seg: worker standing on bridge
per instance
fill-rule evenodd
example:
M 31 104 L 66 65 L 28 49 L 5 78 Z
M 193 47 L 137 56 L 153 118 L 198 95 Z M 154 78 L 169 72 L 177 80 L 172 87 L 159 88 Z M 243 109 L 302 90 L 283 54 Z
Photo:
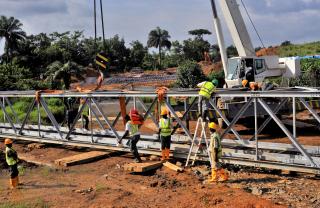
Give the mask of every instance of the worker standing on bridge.
M 118 143 L 121 144 L 122 139 L 127 137 L 129 135 L 130 137 L 129 142 L 130 150 L 132 153 L 135 159 L 134 161 L 138 163 L 142 162 L 138 152 L 137 145 L 137 144 L 140 139 L 139 124 L 135 124 L 133 120 L 132 121 L 132 116 L 126 115 L 125 118 L 126 124 L 125 128 L 125 132 L 124 134 Z M 135 110 L 133 111 L 131 110 L 130 114 L 137 112 Z
M 218 182 L 216 181 L 223 182 L 227 180 L 228 180 L 228 175 L 223 168 L 222 168 L 220 163 L 219 162 L 220 157 L 221 159 L 222 151 L 221 138 L 218 132 L 219 126 L 215 123 L 213 122 L 209 124 L 210 134 L 211 132 L 210 141 L 210 148 L 209 146 L 210 155 L 212 162 L 212 176 L 210 180 L 208 181 L 213 182 Z
M 89 130 L 89 109 L 88 105 L 87 105 L 86 104 L 86 99 L 82 98 L 80 99 L 79 112 L 83 105 L 84 105 L 86 105 L 85 107 L 84 108 L 81 114 L 82 125 L 85 130 Z
M 11 139 L 5 139 L 5 143 L 6 147 L 5 151 L 6 161 L 8 165 L 10 168 L 10 185 L 11 189 L 13 189 L 17 187 L 19 183 L 19 173 L 17 165 L 18 161 L 19 161 L 18 158 L 17 152 L 12 148 L 13 142 Z
M 173 128 L 172 127 L 172 122 L 171 117 L 170 119 L 168 115 L 168 111 L 165 107 L 163 110 L 162 108 L 161 115 L 162 117 L 159 122 L 159 130 L 158 134 L 160 135 L 161 143 L 162 156 L 161 160 L 163 161 L 165 160 L 169 160 L 170 154 L 171 137 Z
M 198 107 L 199 117 L 203 116 L 202 117 L 205 122 L 205 120 L 208 116 L 209 118 L 209 114 L 208 110 L 210 105 L 209 101 L 213 93 L 218 85 L 218 81 L 217 79 L 213 79 L 211 82 L 207 81 L 205 81 L 201 83 L 198 84 L 197 87 L 200 88 L 199 94 L 199 98 Z

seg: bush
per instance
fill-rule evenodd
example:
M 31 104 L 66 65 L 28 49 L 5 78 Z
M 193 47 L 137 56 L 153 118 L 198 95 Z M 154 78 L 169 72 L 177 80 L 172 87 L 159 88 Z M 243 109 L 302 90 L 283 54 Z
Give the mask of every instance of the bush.
M 296 78 L 290 80 L 290 86 L 300 86 L 315 87 L 319 87 L 320 85 L 320 59 L 302 59 L 301 62 L 301 69 L 302 73 L 300 77 Z
M 206 80 L 206 78 L 201 69 L 200 65 L 193 61 L 188 61 L 190 60 L 186 61 L 181 64 L 180 65 L 177 70 L 177 86 L 183 88 L 192 88 L 196 87 L 197 84 L 205 80 Z
M 218 88 L 223 88 L 223 87 L 225 83 L 225 77 L 224 72 L 222 69 L 221 71 L 215 72 L 211 72 L 208 76 L 208 80 L 210 80 L 217 79 L 219 82 Z

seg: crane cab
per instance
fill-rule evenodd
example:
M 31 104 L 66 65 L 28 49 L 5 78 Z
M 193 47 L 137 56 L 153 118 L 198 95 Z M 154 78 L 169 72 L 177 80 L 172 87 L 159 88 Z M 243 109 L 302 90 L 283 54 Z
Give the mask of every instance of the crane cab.
M 264 73 L 267 69 L 267 66 L 264 58 L 254 57 L 236 57 L 234 58 L 230 58 L 228 61 L 227 75 L 226 78 L 227 87 L 230 88 L 236 87 L 241 85 L 242 80 L 246 79 L 250 82 L 262 82 L 264 78 Z

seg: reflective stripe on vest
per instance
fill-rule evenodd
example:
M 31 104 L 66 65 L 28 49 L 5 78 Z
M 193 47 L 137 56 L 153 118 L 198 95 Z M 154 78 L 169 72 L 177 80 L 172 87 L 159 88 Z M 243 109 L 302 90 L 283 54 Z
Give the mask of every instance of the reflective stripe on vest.
M 171 134 L 171 130 L 170 123 L 171 125 L 170 119 L 166 119 L 162 118 L 160 120 L 160 126 L 161 132 L 160 130 L 160 135 L 165 136 L 170 136 Z
M 214 92 L 215 88 L 215 87 L 212 82 L 205 82 L 201 88 L 200 92 L 198 93 L 201 95 L 209 99 L 210 98 L 212 93 Z
M 131 123 L 131 121 L 129 122 L 130 128 L 129 135 L 132 136 L 136 134 L 137 132 L 138 134 L 139 129 L 138 125 L 134 124 Z
M 9 151 L 16 152 L 14 149 L 7 147 L 6 148 L 6 155 L 5 153 L 6 157 L 6 161 L 9 166 L 15 165 L 17 162 L 13 157 L 9 157 L 8 154 Z

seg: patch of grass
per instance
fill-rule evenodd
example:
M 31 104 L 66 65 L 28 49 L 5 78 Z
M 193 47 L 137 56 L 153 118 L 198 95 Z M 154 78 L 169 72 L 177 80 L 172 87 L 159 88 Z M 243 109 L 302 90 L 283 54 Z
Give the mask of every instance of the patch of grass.
M 10 202 L 6 203 L 2 203 L 0 204 L 0 208 L 48 208 L 50 207 L 49 203 L 45 202 L 43 199 L 39 198 L 32 202 L 22 202 L 14 203 Z
M 108 187 L 107 187 L 103 184 L 96 184 L 96 188 L 95 188 L 97 193 L 101 192 L 108 189 Z
M 315 55 L 320 53 L 320 41 L 316 42 L 314 42 L 302 44 L 291 45 L 285 46 L 281 46 L 279 49 L 279 56 L 282 57 L 298 56 Z
M 40 172 L 43 177 L 48 177 L 52 171 L 53 170 L 49 167 L 44 166 L 44 168 L 43 166 Z

